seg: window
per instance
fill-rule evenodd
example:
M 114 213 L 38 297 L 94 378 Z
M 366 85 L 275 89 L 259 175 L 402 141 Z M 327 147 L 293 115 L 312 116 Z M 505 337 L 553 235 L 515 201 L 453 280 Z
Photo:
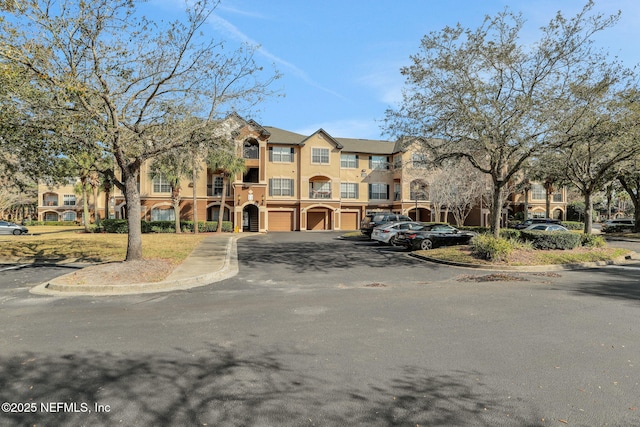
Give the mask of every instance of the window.
M 369 199 L 376 200 L 385 200 L 389 198 L 389 187 L 387 184 L 379 183 L 373 183 L 369 185 Z
M 425 155 L 420 153 L 415 153 L 413 154 L 412 155 L 412 166 L 415 168 L 426 168 L 427 166 L 427 159 Z
M 315 199 L 331 199 L 331 186 L 330 182 L 326 181 L 321 182 L 310 182 L 309 188 L 309 192 L 310 198 Z
M 269 181 L 269 196 L 293 196 L 293 179 L 283 178 L 271 178 Z
M 557 203 L 561 203 L 563 200 L 562 194 L 561 192 L 557 192 L 553 194 L 553 202 Z
M 45 222 L 54 221 L 58 221 L 58 214 L 54 212 L 46 212 L 44 215 L 44 220 Z
M 77 215 L 76 217 L 76 213 L 71 211 L 67 211 L 62 214 L 62 221 L 76 221 Z
M 223 193 L 223 177 L 218 176 L 214 178 L 213 189 L 213 196 L 216 197 L 221 197 Z
M 153 180 L 153 191 L 156 193 L 170 193 L 171 191 L 171 186 L 165 178 L 161 175 L 154 177 Z
M 55 194 L 45 194 L 43 198 L 43 202 L 44 206 L 58 206 L 58 196 Z
M 341 168 L 358 168 L 358 156 L 355 154 L 341 154 Z
M 76 196 L 74 195 L 63 195 L 63 205 L 66 206 L 75 206 L 76 204 Z M 75 219 L 76 218 L 72 219 L 75 220 Z
M 325 148 L 312 148 L 312 163 L 317 164 L 329 164 L 329 149 Z
M 531 190 L 531 196 L 532 200 L 546 200 L 546 192 L 544 186 L 540 184 L 533 184 Z
M 151 211 L 151 220 L 154 221 L 171 221 L 175 220 L 175 213 L 173 209 L 167 209 L 153 208 Z
M 389 162 L 387 157 L 385 156 L 376 156 L 374 155 L 370 157 L 369 168 L 372 169 L 389 169 Z
M 245 173 L 243 176 L 243 182 L 248 183 L 258 183 L 259 181 L 259 168 L 249 168 Z
M 270 147 L 269 149 L 270 161 L 275 162 L 293 162 L 294 149 L 290 147 Z
M 359 197 L 358 192 L 358 184 L 356 183 L 341 183 L 341 198 L 348 199 L 356 199 Z
M 253 140 L 249 140 L 244 142 L 243 149 L 243 158 L 248 159 L 259 159 L 259 145 L 257 141 Z
M 401 199 L 401 184 L 399 183 L 394 183 L 394 201 L 402 200 Z

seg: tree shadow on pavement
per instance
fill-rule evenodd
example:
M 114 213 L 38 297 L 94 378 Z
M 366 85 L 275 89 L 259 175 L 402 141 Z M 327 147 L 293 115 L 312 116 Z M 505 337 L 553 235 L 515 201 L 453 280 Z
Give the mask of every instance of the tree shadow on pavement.
M 243 355 L 227 348 L 211 346 L 194 354 L 188 351 L 177 349 L 166 355 L 150 354 L 115 354 L 89 351 L 75 354 L 55 355 L 28 353 L 2 358 L 0 393 L 3 402 L 35 403 L 38 409 L 32 413 L 3 411 L 0 415 L 0 424 L 4 426 L 43 425 L 90 425 L 94 426 L 133 425 L 286 426 L 313 425 L 336 426 L 354 425 L 381 426 L 411 425 L 454 426 L 527 425 L 527 420 L 518 419 L 512 411 L 509 419 L 504 415 L 513 408 L 503 407 L 481 381 L 477 372 L 458 372 L 439 374 L 417 367 L 399 367 L 397 378 L 365 380 L 362 384 L 331 380 L 331 374 L 300 372 L 280 361 L 282 351 Z M 58 402 L 68 406 L 53 405 L 57 412 L 47 412 L 40 406 Z M 108 405 L 108 411 L 97 413 L 94 404 Z M 316 357 L 311 354 L 296 357 Z
M 632 300 L 640 303 L 640 269 L 628 269 L 624 266 L 618 267 L 599 269 L 594 269 L 589 271 L 589 281 L 575 284 L 574 293 L 617 299 Z
M 259 240 L 253 241 L 247 240 L 239 240 L 238 249 L 238 257 L 242 264 L 251 267 L 258 267 L 262 264 L 270 265 L 277 264 L 283 265 L 299 273 L 314 271 L 325 271 L 331 269 L 349 269 L 355 266 L 375 268 L 385 268 L 392 264 L 397 267 L 414 267 L 419 266 L 424 267 L 424 263 L 407 256 L 403 256 L 401 248 L 386 247 L 371 243 L 357 245 L 352 242 L 332 241 L 312 242 L 308 241 L 294 242 L 271 242 L 267 244 Z

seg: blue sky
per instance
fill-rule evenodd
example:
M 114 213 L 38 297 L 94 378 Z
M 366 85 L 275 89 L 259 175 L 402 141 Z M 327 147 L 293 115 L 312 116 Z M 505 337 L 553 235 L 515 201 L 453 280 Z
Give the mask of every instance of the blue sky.
M 266 102 L 250 117 L 263 125 L 277 127 L 304 134 L 310 134 L 321 128 L 337 137 L 387 139 L 380 127 L 386 109 L 395 105 L 401 100 L 401 89 L 404 83 L 399 68 L 408 64 L 410 55 L 417 53 L 421 38 L 427 33 L 460 23 L 465 27 L 476 28 L 481 25 L 485 15 L 495 15 L 507 6 L 513 11 L 522 13 L 526 21 L 523 41 L 538 39 L 540 27 L 547 24 L 560 9 L 566 17 L 574 16 L 584 5 L 586 0 L 351 0 L 222 0 L 208 26 L 212 37 L 225 39 L 234 44 L 244 42 L 261 45 L 256 60 L 265 65 L 274 64 L 284 77 L 274 84 L 285 95 Z M 622 10 L 622 17 L 616 26 L 598 34 L 596 41 L 614 56 L 618 56 L 630 67 L 640 62 L 640 4 L 637 0 L 598 0 L 594 9 L 607 15 Z M 180 7 L 180 0 L 155 0 L 151 2 L 158 14 L 169 14 Z

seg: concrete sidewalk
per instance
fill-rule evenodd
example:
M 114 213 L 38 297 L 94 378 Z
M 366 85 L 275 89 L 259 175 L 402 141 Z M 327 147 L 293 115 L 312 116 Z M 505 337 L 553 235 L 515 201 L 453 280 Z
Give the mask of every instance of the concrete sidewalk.
M 239 236 L 227 233 L 221 234 L 216 233 L 205 237 L 185 260 L 161 282 L 137 283 L 132 284 L 86 285 L 69 285 L 55 278 L 31 289 L 32 293 L 42 295 L 73 296 L 80 295 L 117 295 L 162 292 L 185 289 L 206 285 L 232 277 L 238 273 L 237 250 L 237 240 Z

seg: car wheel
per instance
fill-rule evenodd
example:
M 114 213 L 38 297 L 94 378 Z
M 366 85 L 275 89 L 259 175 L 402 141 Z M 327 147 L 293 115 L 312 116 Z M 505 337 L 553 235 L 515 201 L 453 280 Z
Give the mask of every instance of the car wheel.
M 433 242 L 429 239 L 423 239 L 420 244 L 420 248 L 423 250 L 429 250 L 433 248 Z
M 392 236 L 389 241 L 389 244 L 392 246 L 397 246 L 398 242 L 397 240 L 397 236 Z
M 21 230 L 13 230 L 13 235 L 19 235 L 21 234 Z

